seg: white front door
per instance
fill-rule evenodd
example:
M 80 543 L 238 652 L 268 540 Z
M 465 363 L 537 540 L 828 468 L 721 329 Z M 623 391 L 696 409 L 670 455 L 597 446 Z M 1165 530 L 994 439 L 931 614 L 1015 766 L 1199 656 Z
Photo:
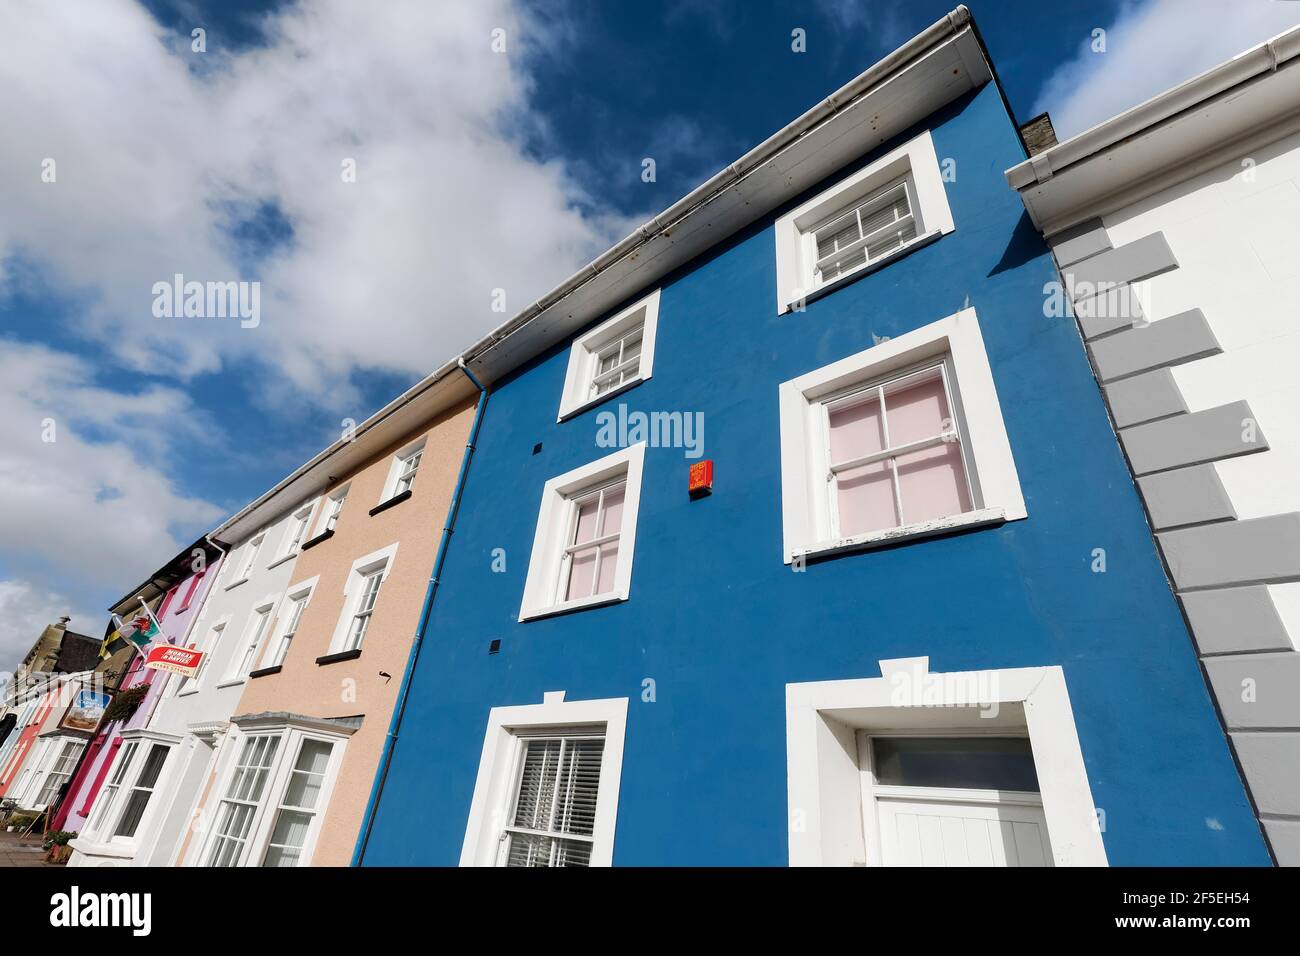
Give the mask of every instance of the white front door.
M 972 733 L 944 735 L 878 734 L 858 732 L 859 765 L 862 779 L 863 827 L 867 864 L 890 866 L 1053 866 L 1053 859 L 1031 747 L 1027 737 Z
M 883 864 L 887 866 L 1052 866 L 1052 860 L 1042 806 L 1013 805 L 996 802 L 938 802 L 915 799 L 897 799 L 880 795 L 876 800 L 880 831 Z

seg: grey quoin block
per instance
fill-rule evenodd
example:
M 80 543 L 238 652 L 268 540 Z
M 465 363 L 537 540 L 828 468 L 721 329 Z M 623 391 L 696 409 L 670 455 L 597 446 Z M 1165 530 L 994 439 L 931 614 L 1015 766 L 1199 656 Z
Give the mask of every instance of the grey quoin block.
M 1124 428 L 1147 421 L 1189 411 L 1170 370 L 1164 367 L 1114 382 L 1105 389 L 1117 427 Z
M 1094 218 L 1057 234 L 1049 239 L 1050 244 L 1058 265 L 1063 268 L 1081 260 L 1111 249 L 1112 245 L 1101 219 Z
M 1154 527 L 1158 530 L 1178 526 L 1237 517 L 1213 465 L 1207 464 L 1187 468 L 1177 469 L 1139 478 L 1138 483 Z
M 1260 812 L 1300 816 L 1300 733 L 1239 733 L 1231 736 L 1250 789 Z
M 1073 297 L 1077 301 L 1097 292 L 1099 286 L 1138 281 L 1177 268 L 1178 263 L 1162 233 L 1155 233 L 1141 239 L 1092 256 L 1075 263 L 1066 270 L 1067 282 L 1073 289 Z
M 1300 513 L 1293 512 L 1253 519 L 1232 521 L 1158 533 L 1157 537 L 1178 590 L 1300 579 Z M 1294 698 L 1300 707 L 1300 681 Z
M 1079 322 L 1085 338 L 1090 339 L 1117 330 L 1131 327 L 1145 318 L 1139 299 L 1131 291 L 1129 285 L 1125 284 L 1106 292 L 1076 303 L 1071 307 Z
M 1217 700 L 1229 730 L 1284 729 L 1300 729 L 1300 654 L 1292 651 L 1283 653 L 1253 654 L 1205 658 L 1204 663 Z
M 1255 421 L 1247 402 L 1241 401 L 1210 409 L 1134 426 L 1118 432 L 1135 474 L 1140 475 L 1212 461 L 1265 450 L 1269 447 L 1265 437 Z
M 1279 865 L 1289 867 L 1300 866 L 1300 821 L 1265 819 L 1261 821 L 1266 833 L 1271 847 Z
M 1291 649 L 1293 645 L 1266 586 L 1251 586 L 1188 592 L 1180 596 L 1201 655 L 1209 655 L 1237 652 L 1281 651 Z M 1300 787 L 1300 775 L 1296 783 Z
M 1221 348 L 1200 309 L 1194 309 L 1142 326 L 1136 327 L 1090 343 L 1089 347 L 1099 378 L 1105 382 L 1151 369 L 1175 365 L 1222 352 Z

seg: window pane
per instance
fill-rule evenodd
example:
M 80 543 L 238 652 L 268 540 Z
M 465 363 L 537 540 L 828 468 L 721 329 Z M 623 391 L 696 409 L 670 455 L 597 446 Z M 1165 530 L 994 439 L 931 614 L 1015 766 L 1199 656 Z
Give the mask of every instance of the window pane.
M 314 809 L 322 786 L 324 775 L 332 748 L 330 744 L 322 741 L 306 740 L 303 744 L 289 781 L 283 805 L 310 809 Z
M 151 789 L 155 786 L 168 754 L 168 747 L 161 745 L 154 745 L 147 757 L 136 786 Z
M 1038 785 L 1030 743 L 1024 738 L 971 737 L 967 738 L 873 738 L 874 771 L 877 783 L 884 785 L 1004 790 L 1038 792 Z
M 597 525 L 599 498 L 594 494 L 591 498 L 579 504 L 574 538 L 572 543 L 577 544 L 592 540 L 597 535 Z
M 867 261 L 867 254 L 866 247 L 860 247 L 832 264 L 828 264 L 822 271 L 823 280 L 833 279 L 844 273 L 861 265 Z
M 905 188 L 901 187 L 863 207 L 861 215 L 863 235 L 868 236 L 874 232 L 889 225 L 907 214 L 909 210 Z
M 942 380 L 937 370 L 928 377 L 895 390 L 886 389 L 887 420 L 891 446 L 898 446 L 942 434 L 944 421 L 950 418 L 950 414 Z
M 858 230 L 856 213 L 851 213 L 841 219 L 822 229 L 817 235 L 818 258 L 820 259 L 830 255 L 838 249 L 860 238 Z
M 837 500 L 839 515 L 839 536 L 845 537 L 899 526 L 889 462 L 876 462 L 840 472 L 837 477 Z
M 601 536 L 617 533 L 621 530 L 621 525 L 625 494 L 625 486 L 620 486 L 606 490 L 603 501 L 603 510 L 600 533 Z
M 305 841 L 312 818 L 312 814 L 300 811 L 282 810 L 279 814 L 270 839 L 263 865 L 270 867 L 296 865 Z
M 895 460 L 898 473 L 904 520 L 909 524 L 963 513 L 971 509 L 960 447 L 956 441 L 899 456 Z
M 514 823 L 517 827 L 545 830 L 550 828 L 550 810 L 553 802 L 554 784 L 561 747 L 561 740 L 531 740 L 526 742 Z
M 829 411 L 831 464 L 840 463 L 883 450 L 883 434 L 879 402 L 875 398 Z
M 598 578 L 595 584 L 594 594 L 606 594 L 614 590 L 619 548 L 618 541 L 613 541 L 599 547 L 600 555 Z
M 130 793 L 122 816 L 114 832 L 113 837 L 133 837 L 146 808 L 151 795 L 151 791 L 144 791 L 133 789 Z
M 559 866 L 582 867 L 589 866 L 591 845 L 587 843 L 534 835 L 511 834 L 510 847 L 506 865 L 510 867 L 538 867 Z
M 263 867 L 278 868 L 296 867 L 301 854 L 300 849 L 270 845 L 268 849 L 263 863 Z
M 570 558 L 570 572 L 565 594 L 565 600 L 574 600 L 591 596 L 594 592 L 596 564 L 596 547 L 581 551 L 573 552 Z
M 604 743 L 603 738 L 569 740 L 565 749 L 564 764 L 559 782 L 562 798 L 557 809 L 557 816 L 550 829 L 560 832 L 588 835 L 593 834 L 597 803 L 597 796 Z
M 867 253 L 872 260 L 887 254 L 901 247 L 904 243 L 909 242 L 916 237 L 916 227 L 914 221 L 910 221 L 896 232 L 892 233 L 873 241 L 867 245 Z

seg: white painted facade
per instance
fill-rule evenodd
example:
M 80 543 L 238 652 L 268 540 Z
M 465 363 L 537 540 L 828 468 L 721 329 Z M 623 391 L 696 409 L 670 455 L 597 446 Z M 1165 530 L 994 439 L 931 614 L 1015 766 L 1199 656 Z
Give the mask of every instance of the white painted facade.
M 1300 460 L 1300 319 L 1295 305 L 1300 277 L 1300 29 L 1295 27 L 1006 171 L 1007 178 L 1052 248 L 1113 422 L 1147 509 L 1148 517 L 1261 827 L 1277 864 L 1300 867 L 1300 486 L 1294 479 Z
M 1223 352 L 1171 367 L 1174 379 L 1191 413 L 1246 399 L 1270 445 L 1267 453 L 1229 458 L 1212 463 L 1240 520 L 1300 511 L 1300 377 L 1295 373 L 1300 366 L 1300 200 L 1300 133 L 1293 134 L 1100 217 L 1116 248 L 1156 232 L 1164 235 L 1180 267 L 1132 286 L 1147 318 L 1152 322 L 1200 308 Z M 1300 648 L 1300 582 L 1267 585 L 1295 648 Z
M 99 808 L 116 768 L 112 767 L 70 861 L 71 865 L 173 866 L 189 829 L 199 823 L 194 812 L 248 678 L 232 672 L 244 657 L 256 615 L 269 611 L 273 622 L 291 582 L 298 551 L 285 551 L 293 538 L 297 508 L 293 508 L 230 549 L 190 630 L 187 642 L 205 651 L 203 669 L 193 682 L 173 673 L 160 676 L 166 683 L 145 729 L 124 733 L 119 760 L 132 739 L 137 740 L 137 766 L 148 747 L 159 743 L 171 747 L 134 841 L 113 840 L 95 830 Z M 250 566 L 249 547 L 260 538 L 262 544 Z M 272 633 L 269 625 L 260 637 L 264 645 Z

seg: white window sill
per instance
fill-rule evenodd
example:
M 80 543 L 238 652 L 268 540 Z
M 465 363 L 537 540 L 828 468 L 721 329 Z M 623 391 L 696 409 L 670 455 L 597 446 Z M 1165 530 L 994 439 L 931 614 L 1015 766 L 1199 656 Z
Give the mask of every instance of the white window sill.
M 217 689 L 240 685 L 246 683 L 245 678 L 237 678 L 233 679 L 229 679 L 221 681 L 216 685 Z
M 93 842 L 84 838 L 77 838 L 69 841 L 69 845 L 76 851 L 88 856 L 110 857 L 128 859 L 135 857 L 137 849 L 134 845 L 114 844 Z
M 292 560 L 297 557 L 299 552 L 296 550 L 278 558 L 266 566 L 268 570 L 273 569 L 283 564 Z
M 244 577 L 225 585 L 224 590 L 229 591 L 240 585 L 245 583 L 250 579 Z
M 923 234 L 904 246 L 882 257 L 863 264 L 852 270 L 814 288 L 802 297 L 805 303 L 813 301 L 832 291 L 872 273 L 930 244 L 951 230 L 934 229 Z M 785 303 L 784 311 L 793 311 L 799 299 Z
M 176 694 L 177 697 L 186 697 L 191 696 L 199 692 L 199 689 L 196 685 L 178 690 Z
M 563 602 L 540 609 L 530 610 L 521 614 L 518 621 L 522 622 L 548 617 L 593 607 L 599 607 L 621 602 L 627 599 L 627 594 L 612 592 L 569 601 Z
M 565 421 L 609 400 L 624 393 L 631 388 L 647 380 L 650 376 L 638 374 L 636 377 L 624 382 L 616 388 L 585 401 L 575 406 L 563 409 L 557 418 L 557 423 Z
M 911 524 L 834 540 L 819 542 L 796 552 L 795 557 L 815 557 L 850 551 L 863 550 L 932 537 L 950 532 L 1004 523 L 1007 519 L 1004 508 L 987 508 L 930 521 Z

